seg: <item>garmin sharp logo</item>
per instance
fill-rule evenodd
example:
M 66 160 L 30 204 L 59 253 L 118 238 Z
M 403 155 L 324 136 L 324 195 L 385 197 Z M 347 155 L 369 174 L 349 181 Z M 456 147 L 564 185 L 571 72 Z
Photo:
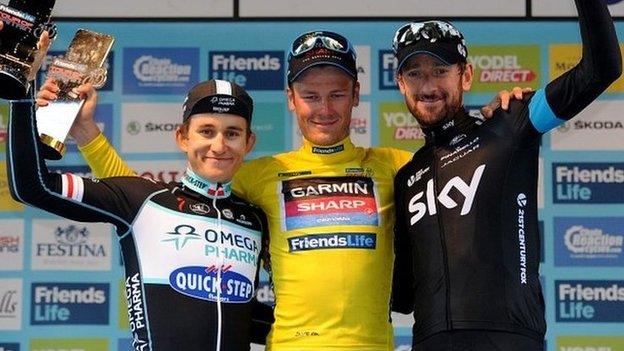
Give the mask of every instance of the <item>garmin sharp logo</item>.
M 284 51 L 232 51 L 228 52 L 218 51 L 214 51 L 209 54 L 209 78 L 226 80 L 234 82 L 248 90 L 283 90 L 284 86 Z

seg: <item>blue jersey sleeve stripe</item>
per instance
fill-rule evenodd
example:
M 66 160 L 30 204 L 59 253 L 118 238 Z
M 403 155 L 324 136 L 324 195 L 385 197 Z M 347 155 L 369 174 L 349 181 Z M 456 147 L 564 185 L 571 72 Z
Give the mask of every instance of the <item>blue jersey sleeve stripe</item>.
M 539 89 L 532 98 L 529 104 L 529 118 L 536 130 L 541 133 L 545 133 L 564 123 L 564 120 L 557 117 L 548 103 L 546 97 L 544 89 Z

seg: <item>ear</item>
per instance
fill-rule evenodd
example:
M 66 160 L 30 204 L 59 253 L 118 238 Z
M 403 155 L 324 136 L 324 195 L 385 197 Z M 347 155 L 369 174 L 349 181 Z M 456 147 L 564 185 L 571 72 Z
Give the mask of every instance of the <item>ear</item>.
M 462 80 L 462 88 L 464 92 L 470 91 L 472 83 L 474 74 L 474 68 L 471 63 L 467 63 L 464 71 L 461 78 Z
M 359 105 L 360 97 L 360 85 L 359 81 L 355 81 L 354 84 L 353 95 L 354 93 L 354 99 L 353 106 L 355 107 Z
M 294 89 L 291 84 L 291 86 L 287 87 L 286 90 L 287 97 L 288 103 L 288 107 L 291 112 L 294 112 L 295 110 L 295 104 L 294 102 L 295 98 L 295 94 Z
M 246 155 L 252 151 L 255 146 L 256 142 L 256 134 L 252 132 L 251 131 L 247 137 L 247 144 L 245 148 L 245 153 Z
M 176 130 L 175 135 L 176 143 L 178 147 L 182 152 L 187 153 L 188 149 L 188 134 L 187 136 L 188 130 L 185 134 L 182 130 L 180 125 Z
M 405 95 L 405 83 L 401 74 L 397 72 L 396 76 L 395 74 L 395 79 L 402 95 Z

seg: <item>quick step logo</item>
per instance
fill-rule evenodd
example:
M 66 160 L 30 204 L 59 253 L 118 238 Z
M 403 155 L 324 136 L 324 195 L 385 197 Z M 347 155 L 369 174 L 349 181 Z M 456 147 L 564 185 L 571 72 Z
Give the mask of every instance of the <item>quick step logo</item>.
M 553 163 L 552 173 L 553 185 L 553 203 L 596 203 L 609 204 L 624 203 L 624 191 L 621 190 L 624 183 L 624 163 Z
M 606 280 L 577 280 L 573 281 L 555 281 L 556 317 L 556 322 L 586 322 L 590 323 L 603 322 L 624 322 L 624 281 Z
M 284 51 L 215 51 L 210 53 L 209 64 L 209 77 L 213 79 L 219 79 L 231 81 L 250 90 L 284 90 Z

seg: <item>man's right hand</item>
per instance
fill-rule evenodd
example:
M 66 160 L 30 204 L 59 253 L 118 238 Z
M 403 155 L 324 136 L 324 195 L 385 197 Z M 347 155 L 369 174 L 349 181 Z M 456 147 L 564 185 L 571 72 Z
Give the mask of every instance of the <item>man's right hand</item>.
M 74 92 L 78 95 L 80 99 L 84 99 L 85 101 L 69 132 L 69 133 L 76 141 L 79 147 L 87 144 L 97 137 L 101 132 L 94 119 L 94 115 L 98 97 L 96 91 L 91 84 L 85 84 L 75 88 Z M 58 97 L 59 87 L 53 79 L 48 78 L 43 85 L 37 95 L 37 106 L 42 107 L 46 106 L 51 102 L 55 101 Z

